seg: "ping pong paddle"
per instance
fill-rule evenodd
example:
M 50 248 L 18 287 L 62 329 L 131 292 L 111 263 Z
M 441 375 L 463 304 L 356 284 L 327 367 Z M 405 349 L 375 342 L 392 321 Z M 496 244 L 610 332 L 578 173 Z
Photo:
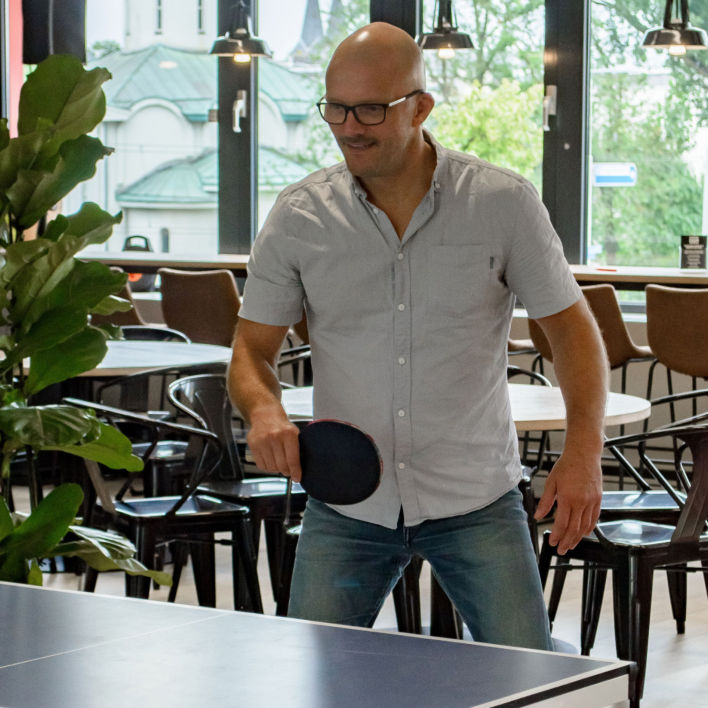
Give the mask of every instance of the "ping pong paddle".
M 302 472 L 301 485 L 310 496 L 325 503 L 343 505 L 358 503 L 369 497 L 378 487 L 382 472 L 382 461 L 374 441 L 358 427 L 337 420 L 316 420 L 305 427 L 299 432 L 300 459 Z

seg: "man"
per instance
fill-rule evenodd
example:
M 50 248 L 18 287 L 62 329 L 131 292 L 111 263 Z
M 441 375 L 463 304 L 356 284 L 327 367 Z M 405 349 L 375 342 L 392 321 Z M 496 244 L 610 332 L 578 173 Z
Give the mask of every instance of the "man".
M 552 649 L 538 574 L 518 490 L 520 466 L 506 383 L 506 345 L 516 294 L 539 322 L 553 347 L 555 370 L 566 400 L 568 425 L 565 449 L 549 476 L 536 515 L 545 517 L 557 503 L 552 539 L 562 554 L 593 528 L 600 507 L 602 424 L 607 374 L 603 346 L 592 317 L 562 255 L 561 245 L 533 188 L 517 175 L 466 155 L 445 150 L 421 127 L 435 103 L 425 89 L 424 66 L 419 48 L 406 32 L 385 23 L 373 23 L 354 33 L 337 48 L 326 72 L 326 94 L 319 107 L 344 156 L 345 163 L 317 172 L 282 192 L 254 245 L 230 370 L 230 392 L 250 425 L 248 443 L 259 468 L 300 479 L 297 432 L 282 409 L 275 364 L 284 335 L 305 306 L 312 349 L 315 417 L 339 418 L 360 426 L 376 440 L 385 463 L 381 486 L 367 501 L 336 509 L 309 499 L 291 588 L 290 615 L 308 619 L 369 626 L 413 553 L 428 559 L 476 640 Z

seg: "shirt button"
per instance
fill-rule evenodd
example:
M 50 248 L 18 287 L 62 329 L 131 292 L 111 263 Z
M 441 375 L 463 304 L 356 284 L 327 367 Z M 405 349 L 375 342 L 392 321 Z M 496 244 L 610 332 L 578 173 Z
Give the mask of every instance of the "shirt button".
M 405 410 L 401 409 L 399 409 L 397 413 L 398 417 L 405 417 L 406 413 Z
M 401 462 L 398 463 L 398 468 L 401 470 L 405 469 L 406 466 L 405 463 Z
M 398 303 L 397 309 L 400 311 L 404 311 L 405 309 L 405 304 L 401 303 L 399 305 Z
M 401 357 L 398 358 L 398 364 L 401 365 L 405 365 L 406 361 L 406 358 L 401 356 Z
M 400 261 L 401 260 L 403 260 L 404 256 L 405 255 L 401 252 L 400 251 L 397 255 L 397 259 Z

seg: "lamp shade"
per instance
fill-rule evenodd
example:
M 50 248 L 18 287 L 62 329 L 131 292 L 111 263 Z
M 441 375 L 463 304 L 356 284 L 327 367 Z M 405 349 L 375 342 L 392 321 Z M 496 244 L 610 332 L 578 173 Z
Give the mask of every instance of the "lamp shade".
M 663 26 L 647 31 L 643 41 L 643 46 L 656 49 L 667 49 L 670 53 L 681 54 L 687 50 L 708 49 L 708 36 L 704 30 L 690 26 L 689 20 L 688 0 L 681 0 L 677 3 L 679 12 L 679 17 L 673 17 L 673 10 L 674 0 L 666 0 L 666 3 Z
M 447 58 L 456 50 L 474 48 L 472 41 L 468 34 L 460 32 L 454 22 L 452 6 L 452 0 L 437 0 L 436 5 L 436 13 L 437 19 L 434 31 L 430 33 L 421 33 L 416 40 L 418 45 L 424 50 L 438 50 L 441 57 Z
M 265 41 L 252 35 L 250 28 L 250 20 L 246 6 L 242 1 L 233 7 L 232 20 L 229 31 L 216 39 L 209 54 L 220 56 L 230 56 L 237 60 L 242 56 L 246 61 L 252 56 L 272 57 L 272 53 Z

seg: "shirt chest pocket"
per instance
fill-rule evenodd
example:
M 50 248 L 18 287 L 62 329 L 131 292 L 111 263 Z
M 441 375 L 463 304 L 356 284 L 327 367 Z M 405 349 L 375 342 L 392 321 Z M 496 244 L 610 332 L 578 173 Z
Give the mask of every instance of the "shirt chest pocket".
M 427 282 L 428 286 L 427 309 L 430 315 L 458 318 L 464 318 L 469 316 L 486 303 L 489 294 L 493 270 L 493 262 L 488 248 L 483 245 L 443 245 L 430 248 L 427 266 Z

